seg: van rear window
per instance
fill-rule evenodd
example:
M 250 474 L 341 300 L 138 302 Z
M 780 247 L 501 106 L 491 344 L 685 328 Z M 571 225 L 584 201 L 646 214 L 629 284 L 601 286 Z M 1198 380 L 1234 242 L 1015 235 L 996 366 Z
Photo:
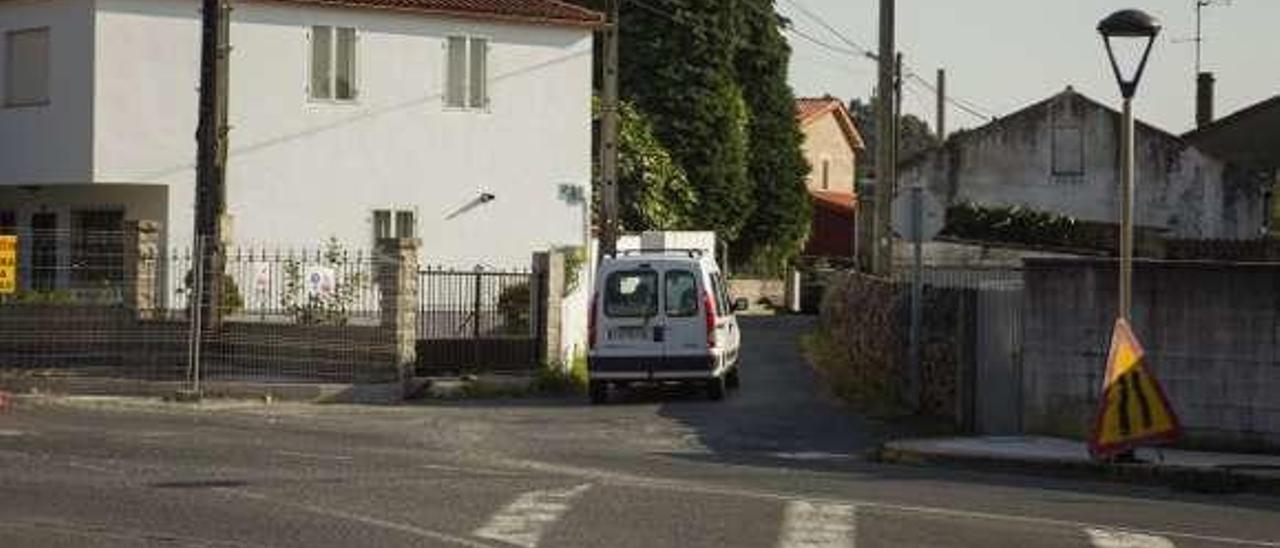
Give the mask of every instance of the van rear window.
M 606 282 L 605 315 L 612 317 L 645 317 L 656 316 L 658 312 L 658 273 L 653 270 L 616 271 L 609 275 Z

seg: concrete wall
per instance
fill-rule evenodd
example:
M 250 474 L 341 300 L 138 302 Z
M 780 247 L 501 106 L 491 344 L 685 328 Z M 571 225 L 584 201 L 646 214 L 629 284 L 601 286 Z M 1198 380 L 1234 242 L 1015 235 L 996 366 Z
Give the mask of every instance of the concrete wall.
M 803 135 L 802 150 L 812 169 L 806 179 L 807 187 L 811 190 L 827 190 L 851 193 L 854 191 L 856 157 L 847 139 L 838 122 L 834 113 L 828 113 L 802 126 Z M 828 188 L 822 188 L 822 162 L 825 159 L 829 161 Z
M 902 170 L 902 185 L 924 184 L 949 203 L 973 202 L 993 206 L 1020 206 L 1098 222 L 1115 222 L 1118 218 L 1119 186 L 1119 115 L 1074 92 L 1069 91 L 985 127 L 953 138 L 944 151 L 923 157 Z M 1217 238 L 1257 238 L 1265 219 L 1264 189 L 1227 171 L 1226 164 L 1185 145 L 1175 137 L 1139 123 L 1136 135 L 1137 186 L 1136 221 L 1138 225 L 1166 229 L 1174 237 Z M 1072 174 L 1054 173 L 1053 151 L 1056 128 L 1064 132 L 1078 127 L 1082 145 L 1081 170 Z
M 372 245 L 372 209 L 395 208 L 415 210 L 424 264 L 469 267 L 479 264 L 501 267 L 525 267 L 532 251 L 558 244 L 582 244 L 583 234 L 579 208 L 558 200 L 558 184 L 586 184 L 590 176 L 591 31 L 585 29 L 500 24 L 391 12 L 244 2 L 233 11 L 230 108 L 231 144 L 227 192 L 235 242 L 311 247 L 334 235 L 353 248 Z M 97 22 L 97 159 L 93 175 L 98 182 L 143 182 L 169 185 L 170 244 L 187 245 L 193 201 L 195 108 L 198 59 L 198 9 L 195 1 L 99 0 Z M 358 100 L 345 103 L 310 101 L 307 92 L 310 25 L 356 27 Z M 442 106 L 444 38 L 457 33 L 490 37 L 490 109 L 484 112 L 447 110 Z M 486 204 L 473 203 L 485 191 L 497 198 Z
M 93 3 L 77 0 L 19 0 L 0 2 L 0 186 L 72 184 L 87 182 L 91 168 L 93 100 L 92 71 L 94 43 Z M 50 46 L 49 103 L 43 106 L 7 107 L 2 106 L 5 74 L 2 66 L 7 55 L 4 37 L 6 32 L 48 26 Z
M 1280 320 L 1280 265 L 1252 265 L 1181 262 L 1177 263 L 1140 263 L 1136 266 L 1134 328 L 1147 352 L 1147 361 L 1167 393 L 1186 430 L 1186 444 L 1194 446 L 1277 450 L 1280 446 Z M 1116 271 L 1112 262 L 1095 260 L 1031 260 L 1027 262 L 1024 317 L 1024 405 L 1027 428 L 1037 432 L 1083 435 L 1088 432 L 1095 413 L 1116 306 Z

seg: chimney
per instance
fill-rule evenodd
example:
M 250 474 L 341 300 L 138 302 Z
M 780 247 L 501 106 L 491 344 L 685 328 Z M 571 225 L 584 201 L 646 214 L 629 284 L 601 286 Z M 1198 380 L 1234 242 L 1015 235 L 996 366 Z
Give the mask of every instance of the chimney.
M 1214 89 L 1215 79 L 1212 72 L 1202 72 L 1198 74 L 1197 83 L 1196 110 L 1196 125 L 1198 128 L 1210 124 L 1213 120 Z

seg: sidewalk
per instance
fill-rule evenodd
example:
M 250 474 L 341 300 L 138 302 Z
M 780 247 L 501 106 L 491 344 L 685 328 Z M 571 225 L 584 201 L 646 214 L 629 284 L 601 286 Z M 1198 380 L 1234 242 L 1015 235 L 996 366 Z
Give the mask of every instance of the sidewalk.
M 1084 442 L 1057 438 L 1030 436 L 988 436 L 898 440 L 885 443 L 880 450 L 880 457 L 883 461 L 905 463 L 948 463 L 967 464 L 1022 471 L 1087 474 L 1115 479 L 1156 483 L 1202 491 L 1222 492 L 1245 491 L 1280 495 L 1280 456 L 1146 448 L 1137 450 L 1136 455 L 1141 462 L 1132 464 L 1107 464 L 1094 461 L 1090 456 Z

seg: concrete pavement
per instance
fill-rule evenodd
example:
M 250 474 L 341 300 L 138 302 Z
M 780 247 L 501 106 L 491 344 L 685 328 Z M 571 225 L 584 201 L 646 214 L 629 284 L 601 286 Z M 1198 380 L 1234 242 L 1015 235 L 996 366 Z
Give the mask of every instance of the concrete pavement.
M 1078 479 L 997 474 L 960 468 L 899 466 L 863 459 L 890 431 L 821 397 L 816 381 L 799 359 L 796 337 L 811 326 L 802 318 L 745 321 L 746 350 L 742 391 L 719 403 L 704 401 L 699 391 L 628 394 L 620 403 L 594 407 L 575 399 L 447 402 L 395 407 L 325 406 L 291 404 L 202 406 L 69 401 L 23 402 L 0 416 L 0 546 L 251 546 L 677 547 L 1080 546 L 1280 546 L 1280 499 L 1245 494 L 1209 495 Z

